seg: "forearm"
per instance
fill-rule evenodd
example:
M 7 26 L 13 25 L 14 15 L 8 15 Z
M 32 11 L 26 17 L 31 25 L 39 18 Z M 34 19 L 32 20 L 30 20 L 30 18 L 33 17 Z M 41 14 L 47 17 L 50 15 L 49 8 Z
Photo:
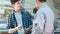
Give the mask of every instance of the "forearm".
M 30 25 L 28 29 L 31 30 L 32 29 L 32 25 Z
M 9 29 L 8 32 L 8 33 L 12 33 L 18 30 L 16 29 L 18 28 L 11 28 L 13 29 Z

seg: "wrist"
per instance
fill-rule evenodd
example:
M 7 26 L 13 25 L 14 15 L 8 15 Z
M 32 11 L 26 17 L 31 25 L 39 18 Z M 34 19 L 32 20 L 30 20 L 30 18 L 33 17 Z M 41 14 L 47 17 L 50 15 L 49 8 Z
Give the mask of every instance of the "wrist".
M 15 29 L 16 30 L 18 30 L 17 26 Z

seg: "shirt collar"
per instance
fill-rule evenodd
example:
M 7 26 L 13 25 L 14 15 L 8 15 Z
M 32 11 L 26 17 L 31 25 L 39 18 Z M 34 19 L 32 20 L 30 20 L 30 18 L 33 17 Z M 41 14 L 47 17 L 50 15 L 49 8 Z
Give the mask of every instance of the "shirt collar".
M 39 8 L 40 9 L 46 6 L 47 4 L 46 3 Z

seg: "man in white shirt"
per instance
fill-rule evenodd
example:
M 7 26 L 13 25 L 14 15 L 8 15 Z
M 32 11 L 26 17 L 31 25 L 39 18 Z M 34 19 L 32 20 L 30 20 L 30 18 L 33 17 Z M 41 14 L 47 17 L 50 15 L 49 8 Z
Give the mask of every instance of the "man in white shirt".
M 33 21 L 33 25 L 32 34 L 53 34 L 54 26 L 54 14 L 52 10 L 47 6 L 46 1 L 47 0 L 36 0 L 36 5 L 38 9 L 38 11 L 37 11 L 35 20 Z

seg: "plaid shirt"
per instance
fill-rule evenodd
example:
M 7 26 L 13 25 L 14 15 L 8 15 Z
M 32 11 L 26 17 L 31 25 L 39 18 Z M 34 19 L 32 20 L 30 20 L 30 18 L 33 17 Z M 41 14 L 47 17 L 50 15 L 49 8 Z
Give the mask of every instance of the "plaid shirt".
M 28 13 L 25 9 L 22 9 L 21 11 L 22 17 L 23 27 L 26 28 L 28 28 L 31 24 L 32 26 L 32 21 Z M 14 10 L 13 13 L 9 14 L 8 18 L 8 22 L 7 27 L 8 29 L 17 27 L 17 19 L 16 21 Z M 14 34 L 18 34 L 17 30 L 16 32 L 12 33 Z M 30 34 L 30 32 L 27 33 Z

